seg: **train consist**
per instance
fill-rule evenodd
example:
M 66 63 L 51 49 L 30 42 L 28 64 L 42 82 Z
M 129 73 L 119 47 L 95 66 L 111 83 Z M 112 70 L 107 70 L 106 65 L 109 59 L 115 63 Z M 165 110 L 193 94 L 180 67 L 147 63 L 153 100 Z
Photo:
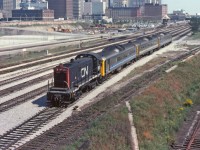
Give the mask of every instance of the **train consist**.
M 167 45 L 172 42 L 172 35 L 168 33 L 159 34 L 140 38 L 135 41 L 129 41 L 128 43 L 120 45 L 117 44 L 106 47 L 99 53 L 85 53 L 77 55 L 74 59 L 67 63 L 58 65 L 54 69 L 54 85 L 48 89 L 47 96 L 47 102 L 54 106 L 60 106 L 67 105 L 72 102 L 76 100 L 81 96 L 82 92 L 89 90 L 93 88 L 97 85 L 102 83 L 110 74 L 120 71 L 123 67 L 130 63 L 135 61 L 141 57 L 145 55 L 150 54 L 159 49 Z

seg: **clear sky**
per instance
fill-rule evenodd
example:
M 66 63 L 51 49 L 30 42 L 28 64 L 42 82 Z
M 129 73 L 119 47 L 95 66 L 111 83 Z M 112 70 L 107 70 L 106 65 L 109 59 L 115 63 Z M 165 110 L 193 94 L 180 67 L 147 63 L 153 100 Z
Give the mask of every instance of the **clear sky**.
M 162 0 L 163 5 L 164 4 L 168 4 L 168 10 L 170 14 L 173 10 L 183 9 L 190 14 L 195 15 L 193 14 L 200 13 L 200 0 Z

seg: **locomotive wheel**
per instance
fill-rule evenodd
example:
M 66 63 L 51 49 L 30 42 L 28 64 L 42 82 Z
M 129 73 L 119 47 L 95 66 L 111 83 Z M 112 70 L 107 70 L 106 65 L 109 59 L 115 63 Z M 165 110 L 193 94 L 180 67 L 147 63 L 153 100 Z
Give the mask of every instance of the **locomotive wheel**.
M 103 78 L 98 78 L 97 81 L 97 85 L 99 85 L 103 83 Z
M 91 83 L 90 84 L 90 90 L 94 89 L 96 86 L 96 80 Z

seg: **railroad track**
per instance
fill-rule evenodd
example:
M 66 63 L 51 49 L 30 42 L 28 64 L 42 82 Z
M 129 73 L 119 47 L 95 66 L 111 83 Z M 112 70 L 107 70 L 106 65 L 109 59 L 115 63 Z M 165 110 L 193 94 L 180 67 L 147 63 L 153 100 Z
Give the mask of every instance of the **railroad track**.
M 200 149 L 200 118 L 198 118 L 198 120 L 195 125 L 193 131 L 192 135 L 190 137 L 189 136 L 185 142 L 184 146 L 186 146 L 186 150 L 196 150 Z
M 52 65 L 50 66 L 36 70 L 37 71 L 32 72 L 22 75 L 12 78 L 1 81 L 0 80 L 0 85 L 3 85 L 8 84 L 21 79 L 25 78 L 41 73 L 49 70 L 56 66 L 57 65 Z M 68 54 L 70 55 L 65 56 L 67 55 L 57 58 L 56 56 L 56 59 L 68 58 L 73 56 L 76 54 Z M 179 34 L 182 30 L 181 31 L 177 30 L 179 31 L 176 30 L 176 32 L 173 31 L 171 32 L 175 34 L 177 31 Z M 79 53 L 75 53 L 77 54 L 81 54 L 83 52 L 77 52 Z M 92 50 L 87 51 L 90 52 L 88 51 L 93 51 L 96 49 L 92 49 Z M 48 60 L 50 59 L 46 60 L 44 61 L 50 61 Z M 38 63 L 44 63 L 42 62 L 38 61 L 40 62 Z M 34 64 L 30 64 L 31 66 Z M 28 66 L 25 66 L 27 67 L 29 66 L 30 68 L 29 64 Z M 96 51 L 98 49 L 97 47 Z M 133 40 L 135 39 L 134 37 Z M 24 69 L 24 66 L 22 66 L 23 67 Z M 1 70 L 0 73 L 1 75 Z M 34 65 L 36 65 L 35 63 Z
M 0 113 L 4 112 L 18 105 L 28 101 L 31 99 L 32 99 L 39 95 L 43 94 L 47 92 L 47 86 L 42 86 L 44 87 L 41 87 L 37 89 L 22 95 L 9 100 L 0 104 Z
M 190 51 L 175 58 L 169 61 L 167 61 L 159 65 L 152 70 L 151 68 L 149 72 L 142 73 L 138 78 L 137 78 L 132 81 L 127 85 L 123 88 L 111 95 L 110 96 L 114 95 L 115 97 L 119 96 L 119 98 L 118 99 L 110 97 L 110 101 L 108 101 L 109 97 L 100 101 L 96 103 L 90 107 L 85 109 L 80 113 L 73 115 L 67 119 L 55 126 L 50 130 L 46 131 L 46 132 L 27 143 L 17 149 L 23 150 L 27 150 L 27 149 L 31 150 L 36 149 L 47 149 L 49 150 L 58 149 L 62 146 L 64 146 L 70 144 L 78 139 L 94 118 L 95 119 L 96 119 L 102 115 L 103 115 L 109 112 L 109 111 L 113 111 L 114 108 L 122 104 L 126 101 L 128 101 L 142 91 L 148 86 L 155 81 L 161 77 L 162 77 L 162 75 L 166 73 L 165 70 L 168 69 L 174 65 L 172 62 L 181 61 L 192 55 L 196 52 L 199 51 L 200 47 L 196 47 Z
M 33 85 L 48 79 L 52 78 L 53 74 L 52 76 L 52 73 L 49 74 L 33 79 L 26 82 L 24 82 L 20 84 L 4 89 L 0 91 L 0 97 L 7 96 L 5 95 L 10 94 L 17 90 L 18 91 L 31 85 Z
M 0 104 L 0 112 L 3 112 L 25 102 L 37 96 L 38 95 L 45 93 L 47 91 L 47 87 L 45 86 L 44 86 L 40 88 L 27 93 L 10 100 L 7 101 Z M 30 81 L 28 81 L 19 85 L 17 85 L 13 87 L 0 91 L 0 92 L 1 97 L 3 95 L 10 94 L 10 92 L 18 90 L 26 87 L 33 84 L 41 81 L 50 77 L 51 75 L 52 74 L 47 74 L 46 76 L 39 78 L 34 79 Z M 4 80 L 8 83 L 21 79 L 32 76 L 33 75 L 40 73 L 44 71 L 45 70 L 41 69 L 40 70 L 26 74 L 24 75 L 26 76 L 19 76 L 10 80 Z M 47 68 L 45 69 L 50 69 L 51 67 Z M 1 81 L 0 83 L 3 84 Z
M 50 65 L 52 66 L 45 67 L 37 70 L 33 72 L 32 72 L 22 75 L 12 78 L 1 81 L 0 80 L 0 85 L 3 85 L 11 83 L 18 80 L 22 79 L 38 74 L 49 70 L 56 66 L 57 65 Z M 73 57 L 71 56 L 77 55 L 82 53 L 83 52 L 79 52 L 75 54 L 70 54 L 66 56 L 66 55 L 59 57 L 60 58 L 56 57 L 55 59 L 59 59 Z M 49 59 L 46 60 L 37 62 L 40 64 L 40 63 L 44 63 L 49 61 Z M 27 65 L 26 67 L 30 67 L 34 65 L 37 65 L 37 63 L 35 64 L 31 64 Z M 93 49 L 88 51 L 88 52 L 91 51 L 97 50 L 98 48 L 97 49 Z M 2 70 L 2 73 L 0 70 L 0 74 L 3 73 L 7 73 L 3 71 Z M 26 66 L 21 66 L 19 67 L 23 67 L 23 68 Z M 17 68 L 16 66 L 15 70 Z M 133 39 L 135 39 L 134 37 Z
M 24 64 L 17 66 L 19 67 L 15 67 L 11 69 L 5 69 L 7 68 L 0 70 L 0 74 L 1 74 L 13 71 L 18 69 L 23 68 L 32 67 L 30 66 L 46 63 L 50 61 L 54 61 L 56 60 L 65 58 L 75 56 L 73 55 L 77 55 L 85 51 L 89 52 L 92 51 L 98 50 L 98 49 L 106 47 L 103 45 L 107 44 L 111 45 L 113 44 L 127 42 L 127 41 L 136 39 L 136 37 L 135 35 L 127 38 L 125 39 L 127 40 L 113 42 L 111 43 L 108 41 L 104 42 L 103 44 L 99 44 L 95 45 L 95 47 L 99 47 L 98 48 L 94 48 L 94 46 L 90 47 L 84 48 L 79 50 L 79 52 L 69 52 L 72 54 L 68 54 L 64 53 L 58 54 L 52 57 L 51 55 L 51 57 L 36 61 L 30 62 L 25 65 L 22 65 Z M 185 27 L 180 27 L 177 29 L 169 29 L 165 30 L 164 31 L 170 32 L 170 31 L 173 32 L 177 32 L 183 30 L 183 28 L 187 28 Z M 137 35 L 137 36 L 141 37 L 144 35 Z M 145 35 L 146 36 L 152 34 L 152 33 L 148 33 L 150 34 Z M 162 31 L 164 30 L 162 30 L 158 32 L 164 32 Z M 157 31 L 153 32 L 153 33 L 157 33 Z
M 50 149 L 48 150 L 55 149 L 60 149 L 57 147 L 70 144 L 72 141 L 76 140 L 77 136 L 81 135 L 82 134 L 84 130 L 92 120 L 96 119 L 103 115 L 109 111 L 110 111 L 117 105 L 124 102 L 124 100 L 127 100 L 130 96 L 130 92 L 132 96 L 134 94 L 135 94 L 139 92 L 140 87 L 136 86 L 133 86 L 132 90 L 123 92 L 127 94 L 121 96 L 120 100 L 111 102 L 110 101 L 109 105 L 104 105 L 107 104 L 105 101 L 101 101 L 96 104 L 91 108 L 82 112 L 67 119 L 50 130 L 45 132 L 45 133 L 28 143 L 21 147 L 18 148 L 21 150 L 25 150 L 30 149 L 28 150 L 39 149 Z M 150 77 L 151 81 L 152 80 L 157 78 L 159 74 L 157 73 Z M 142 83 L 140 79 L 140 84 L 138 81 L 138 85 L 139 84 L 147 85 L 148 83 L 146 79 Z M 151 76 L 149 75 L 145 77 L 149 77 Z
M 172 145 L 172 150 L 199 150 L 200 148 L 200 116 L 200 112 L 197 112 L 197 114 L 194 119 L 192 124 L 189 130 L 189 132 L 183 142 L 184 143 L 178 144 L 176 144 Z
M 36 70 L 35 70 L 32 72 L 27 73 L 27 74 L 20 75 L 15 77 L 0 81 L 0 85 L 2 86 L 8 84 L 9 84 L 18 80 L 24 79 L 38 74 L 42 73 L 51 69 L 57 65 L 53 65 L 45 68 L 43 68 Z M 50 75 L 49 73 L 48 76 Z
M 17 97 L 7 101 L 0 104 L 0 112 L 3 112 L 8 110 L 18 105 L 30 100 L 38 95 L 39 95 L 43 94 L 47 92 L 47 86 L 43 86 L 43 87 L 37 89 Z M 15 91 L 21 89 L 38 82 L 45 79 L 49 78 L 52 74 L 50 73 L 43 77 L 31 80 L 21 84 L 15 86 L 4 90 L 0 91 L 0 94 L 4 95 L 8 94 L 13 91 Z M 45 70 L 41 69 L 32 73 L 25 74 L 24 76 L 18 76 L 17 78 L 13 78 L 9 80 L 5 80 L 7 84 L 17 80 L 29 77 L 42 72 Z M 49 68 L 46 69 L 50 69 L 50 66 Z
M 0 149 L 3 150 L 11 149 L 15 149 L 15 143 L 26 136 L 27 135 L 33 133 L 33 132 L 38 130 L 38 129 L 52 120 L 60 114 L 66 109 L 63 108 L 47 108 L 37 114 L 33 117 L 23 123 L 17 127 L 9 131 L 5 134 L 2 136 L 0 136 Z
M 68 40 L 62 39 L 58 41 L 54 42 L 51 41 L 51 43 L 49 42 L 50 43 L 45 43 L 34 45 L 27 45 L 23 47 L 22 46 L 18 46 L 13 48 L 14 47 L 4 48 L 0 48 L 0 52 L 5 52 L 10 51 L 14 50 L 12 51 L 20 50 L 24 48 L 35 48 L 43 46 L 49 46 L 57 44 L 65 44 L 67 42 L 77 42 L 81 40 L 82 41 L 92 39 L 90 40 L 97 39 L 101 39 L 101 37 L 88 37 L 90 38 L 86 37 L 88 38 L 76 39 L 68 41 L 70 40 Z
M 147 73 L 140 78 L 135 81 L 134 85 L 130 85 L 132 90 L 130 91 L 124 91 L 122 92 L 127 94 L 126 95 L 122 94 L 120 100 L 118 101 L 111 101 L 109 106 L 105 106 L 105 102 L 100 102 L 97 106 L 101 105 L 104 106 L 100 109 L 92 107 L 90 111 L 81 113 L 83 115 L 78 118 L 80 119 L 74 119 L 73 117 L 75 116 L 72 116 L 72 121 L 71 122 L 70 121 L 68 126 L 66 126 L 67 121 L 69 120 L 65 120 L 63 126 L 60 123 L 59 125 L 55 127 L 55 131 L 52 129 L 48 135 L 51 137 L 46 137 L 41 139 L 42 142 L 45 138 L 45 140 L 49 138 L 51 142 L 48 143 L 50 144 L 45 143 L 45 146 L 49 146 L 49 148 L 51 148 L 55 146 L 55 138 L 58 139 L 57 142 L 62 143 L 67 141 L 69 142 L 74 139 L 70 137 L 72 137 L 82 132 L 76 132 L 83 129 L 87 126 L 89 122 L 95 118 L 96 118 L 107 112 L 117 105 L 121 103 L 130 98 L 130 93 L 132 97 L 133 96 L 139 92 L 143 87 L 142 85 L 149 85 L 151 80 L 151 82 L 159 78 L 161 72 L 163 71 L 160 69 L 161 70 L 156 70 L 149 73 Z M 2 136 L 0 138 L 0 149 L 4 149 L 13 148 L 16 146 L 15 144 L 23 138 L 29 135 L 60 114 L 65 109 L 59 109 L 58 113 L 57 111 L 53 113 L 52 108 L 47 108 L 38 115 L 38 114 L 34 116 L 30 119 L 19 126 L 11 130 Z M 60 126 L 65 127 L 69 127 L 67 128 L 63 129 L 59 128 L 56 128 L 57 127 L 62 127 Z M 65 138 L 69 136 L 70 135 L 72 135 L 68 138 Z M 75 128 L 75 130 L 73 129 L 71 128 Z M 58 135 L 58 131 L 60 132 Z M 34 147 L 35 149 L 35 146 L 31 146 Z M 47 118 L 49 119 L 44 119 Z M 56 137 L 54 136 L 57 135 Z

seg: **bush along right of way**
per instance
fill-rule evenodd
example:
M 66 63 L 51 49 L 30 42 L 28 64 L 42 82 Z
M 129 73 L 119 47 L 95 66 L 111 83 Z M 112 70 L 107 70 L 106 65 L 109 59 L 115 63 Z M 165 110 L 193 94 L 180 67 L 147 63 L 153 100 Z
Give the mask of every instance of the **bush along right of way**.
M 175 70 L 165 75 L 155 83 L 149 87 L 142 93 L 138 96 L 131 100 L 131 107 L 134 114 L 133 119 L 136 126 L 138 137 L 139 142 L 139 146 L 141 150 L 168 150 L 170 145 L 174 142 L 174 138 L 180 126 L 187 117 L 187 113 L 193 108 L 193 105 L 199 105 L 200 89 L 200 56 L 195 56 L 194 58 L 186 62 L 180 62 Z

